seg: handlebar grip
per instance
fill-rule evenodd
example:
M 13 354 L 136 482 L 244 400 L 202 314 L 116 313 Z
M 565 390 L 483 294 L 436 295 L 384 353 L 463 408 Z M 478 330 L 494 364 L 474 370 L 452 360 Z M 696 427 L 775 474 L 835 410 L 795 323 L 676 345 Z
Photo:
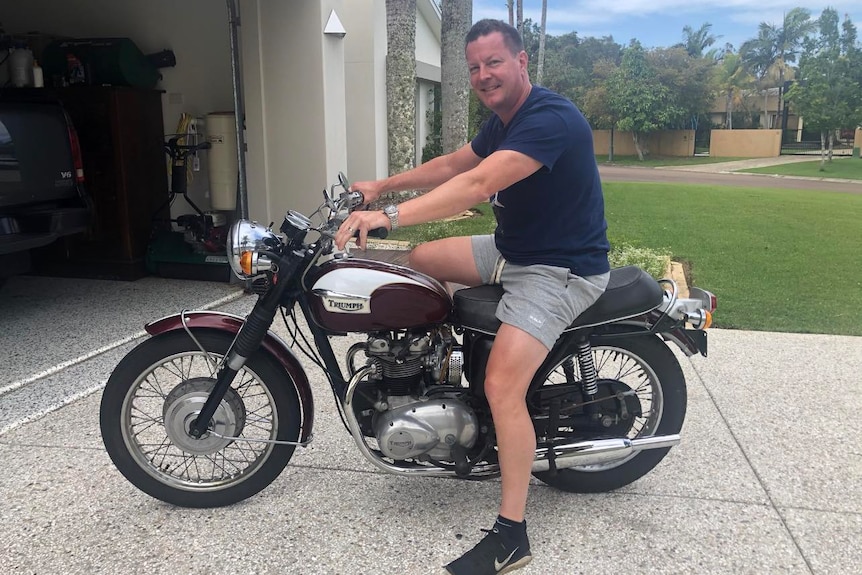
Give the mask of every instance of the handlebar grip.
M 385 227 L 381 227 L 369 230 L 367 236 L 379 239 L 387 239 L 389 230 Z M 359 237 L 359 231 L 357 230 L 353 235 L 353 237 Z

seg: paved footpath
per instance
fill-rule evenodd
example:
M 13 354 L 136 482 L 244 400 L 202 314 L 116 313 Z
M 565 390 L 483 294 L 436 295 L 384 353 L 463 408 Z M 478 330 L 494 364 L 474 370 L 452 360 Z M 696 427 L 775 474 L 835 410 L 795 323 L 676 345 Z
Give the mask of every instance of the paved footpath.
M 284 473 L 261 494 L 229 508 L 194 510 L 169 506 L 140 493 L 117 472 L 104 450 L 97 420 L 101 388 L 114 365 L 136 339 L 141 323 L 184 301 L 243 315 L 255 300 L 219 284 L 151 279 L 118 287 L 94 280 L 51 280 L 50 287 L 38 286 L 39 278 L 18 278 L 9 285 L 11 304 L 0 303 L 0 318 L 40 303 L 46 290 L 55 295 L 54 309 L 65 313 L 42 315 L 10 336 L 0 331 L 7 381 L 23 382 L 0 399 L 15 397 L 0 435 L 0 567 L 2 575 L 251 574 L 419 575 L 431 573 L 476 542 L 495 515 L 500 483 L 386 476 L 361 458 L 341 424 L 322 373 L 306 362 L 317 407 L 314 444 L 298 451 Z M 862 574 L 862 451 L 859 440 L 860 386 L 862 338 L 711 330 L 709 357 L 680 358 L 690 391 L 682 441 L 649 476 L 612 494 L 569 495 L 536 483 L 531 490 L 528 519 L 535 558 L 523 575 L 564 575 L 631 572 L 642 574 Z M 64 389 L 81 390 L 69 404 L 42 409 L 40 390 L 52 398 Z M 346 353 L 349 338 L 333 338 L 338 356 Z
M 600 174 L 603 181 L 612 182 L 647 182 L 686 183 L 721 186 L 748 187 L 763 187 L 817 191 L 828 191 L 855 194 L 862 194 L 862 180 L 853 180 L 830 178 L 789 176 L 769 174 L 755 174 L 736 171 L 743 169 L 762 167 L 784 163 L 793 163 L 813 160 L 810 156 L 782 156 L 775 158 L 756 159 L 685 166 L 674 166 L 654 167 L 599 165 Z M 862 161 L 856 157 L 837 161 Z

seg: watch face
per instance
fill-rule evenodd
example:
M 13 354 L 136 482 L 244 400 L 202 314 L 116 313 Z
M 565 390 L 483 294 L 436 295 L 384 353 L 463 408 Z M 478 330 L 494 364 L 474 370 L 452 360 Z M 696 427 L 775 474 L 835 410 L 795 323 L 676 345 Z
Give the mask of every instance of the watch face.
M 393 230 L 398 227 L 398 207 L 395 205 L 388 205 L 383 210 L 384 214 L 388 216 L 391 225 L 390 226 Z

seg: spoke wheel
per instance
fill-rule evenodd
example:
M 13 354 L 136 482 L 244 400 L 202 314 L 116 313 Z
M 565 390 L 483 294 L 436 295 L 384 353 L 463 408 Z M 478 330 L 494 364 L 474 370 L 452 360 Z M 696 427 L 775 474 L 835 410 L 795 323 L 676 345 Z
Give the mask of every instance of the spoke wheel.
M 297 441 L 300 419 L 298 401 L 288 376 L 272 358 L 260 353 L 254 354 L 237 374 L 208 425 L 208 431 L 197 439 L 188 432 L 215 384 L 215 368 L 231 344 L 231 334 L 202 331 L 195 334 L 209 354 L 204 354 L 184 332 L 165 333 L 145 341 L 122 360 L 110 378 L 102 398 L 101 423 L 103 438 L 109 454 L 123 475 L 144 492 L 170 503 L 193 507 L 209 507 L 231 504 L 257 493 L 277 477 L 292 455 L 294 447 L 265 442 L 275 440 Z
M 557 435 L 575 441 L 591 437 L 595 438 L 611 436 L 633 438 L 680 433 L 686 409 L 686 391 L 684 377 L 675 356 L 661 340 L 653 336 L 614 339 L 612 343 L 593 347 L 593 355 L 601 389 L 624 390 L 632 394 L 624 399 L 629 409 L 629 419 L 608 426 L 614 433 L 582 430 L 572 425 L 558 428 Z M 657 465 L 670 449 L 664 448 L 635 452 L 616 460 L 596 465 L 580 466 L 549 472 L 538 472 L 533 474 L 542 481 L 566 491 L 579 492 L 602 492 L 618 488 L 637 480 Z M 546 390 L 580 381 L 577 355 L 572 355 L 550 370 L 541 389 Z M 609 398 L 604 403 L 617 401 Z

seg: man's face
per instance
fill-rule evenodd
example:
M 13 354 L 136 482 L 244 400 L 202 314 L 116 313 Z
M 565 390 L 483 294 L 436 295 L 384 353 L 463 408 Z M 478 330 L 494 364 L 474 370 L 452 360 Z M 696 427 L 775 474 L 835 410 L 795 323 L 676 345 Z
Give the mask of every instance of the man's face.
M 488 35 L 480 37 L 466 46 L 466 58 L 470 76 L 471 85 L 481 102 L 487 107 L 502 117 L 507 116 L 518 103 L 524 91 L 525 85 L 529 82 L 526 71 L 527 59 L 525 52 L 513 55 L 506 45 L 502 33 L 494 32 Z

